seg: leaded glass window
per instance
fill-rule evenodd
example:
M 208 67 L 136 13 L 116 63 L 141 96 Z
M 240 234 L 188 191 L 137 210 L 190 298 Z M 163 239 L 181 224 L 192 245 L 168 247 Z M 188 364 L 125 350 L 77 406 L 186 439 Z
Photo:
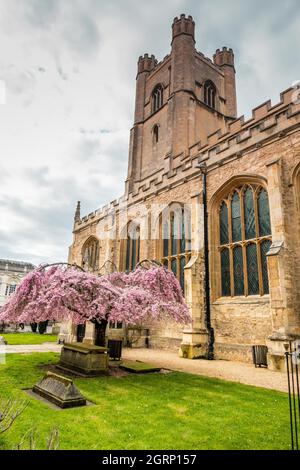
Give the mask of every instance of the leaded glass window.
M 177 278 L 183 290 L 184 290 L 184 269 L 191 256 L 191 249 L 190 218 L 184 213 L 184 209 L 180 207 L 173 211 L 168 211 L 167 214 L 162 214 L 161 219 L 162 235 L 162 264 L 172 271 Z
M 95 238 L 90 238 L 85 244 L 83 248 L 82 255 L 82 266 L 84 270 L 91 272 L 97 272 L 99 268 L 99 258 L 100 252 L 99 241 Z
M 233 250 L 233 256 L 234 278 L 234 290 L 235 296 L 240 296 L 244 295 L 244 279 L 243 258 L 242 247 L 240 246 L 236 246 Z
M 231 206 L 232 228 L 232 238 L 233 242 L 241 241 L 242 237 L 241 226 L 241 209 L 240 198 L 239 193 L 235 192 L 233 197 L 232 200 Z
M 261 243 L 260 247 L 261 251 L 262 269 L 262 274 L 264 290 L 265 293 L 269 293 L 269 288 L 268 271 L 267 260 L 267 256 L 266 256 L 271 246 L 271 242 L 270 240 L 266 240 Z
M 249 295 L 258 295 L 259 293 L 259 281 L 258 270 L 257 249 L 257 245 L 255 244 L 250 244 L 246 247 L 247 259 L 247 263 L 248 285 L 248 291 Z
M 270 214 L 269 209 L 269 204 L 267 192 L 263 189 L 259 192 L 258 198 L 258 202 L 259 224 L 259 228 L 260 236 L 262 237 L 270 234 L 271 232 Z
M 252 188 L 248 187 L 244 195 L 244 206 L 245 228 L 245 238 L 248 239 L 252 239 L 256 237 L 255 219 L 254 202 L 253 197 L 253 193 Z
M 231 295 L 230 276 L 230 264 L 229 253 L 229 249 L 226 248 L 222 250 L 221 255 L 221 270 L 222 290 L 222 296 L 229 296 Z
M 126 249 L 125 270 L 128 271 L 133 271 L 140 260 L 140 226 L 133 223 L 129 223 L 127 231 Z
M 262 186 L 254 184 L 246 184 L 233 190 L 230 194 L 221 201 L 219 213 L 219 232 L 221 275 L 221 295 L 225 297 L 262 295 L 269 294 L 268 268 L 267 263 L 267 254 L 272 243 L 269 204 L 267 191 Z
M 220 233 L 221 245 L 223 245 L 229 243 L 228 222 L 228 209 L 227 205 L 224 201 L 221 206 L 220 215 Z

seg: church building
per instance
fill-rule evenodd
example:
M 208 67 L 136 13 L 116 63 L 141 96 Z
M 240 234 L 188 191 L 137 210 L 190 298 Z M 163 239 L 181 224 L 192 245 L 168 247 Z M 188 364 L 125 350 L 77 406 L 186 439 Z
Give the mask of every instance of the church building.
M 157 260 L 173 272 L 180 282 L 193 318 L 192 324 L 184 329 L 169 322 L 146 326 L 138 333 L 132 330 L 125 333 L 133 346 L 178 350 L 181 356 L 192 359 L 211 357 L 229 360 L 252 361 L 252 345 L 267 345 L 269 366 L 276 370 L 284 367 L 284 345 L 287 340 L 300 338 L 300 111 L 299 89 L 291 88 L 281 93 L 280 101 L 275 105 L 268 101 L 255 108 L 249 120 L 237 116 L 236 73 L 233 49 L 217 49 L 211 60 L 195 48 L 195 24 L 191 16 L 180 15 L 172 24 L 171 52 L 159 63 L 153 55 L 146 54 L 138 59 L 136 86 L 135 116 L 130 138 L 127 178 L 123 197 L 82 218 L 79 203 L 75 216 L 72 245 L 69 252 L 69 261 L 97 274 L 116 270 L 130 271 L 142 260 Z M 95 341 L 94 325 L 88 324 L 80 335 L 83 341 L 91 343 Z M 65 327 L 64 337 L 74 341 L 79 333 L 75 326 Z M 122 325 L 110 325 L 110 334 L 122 331 Z

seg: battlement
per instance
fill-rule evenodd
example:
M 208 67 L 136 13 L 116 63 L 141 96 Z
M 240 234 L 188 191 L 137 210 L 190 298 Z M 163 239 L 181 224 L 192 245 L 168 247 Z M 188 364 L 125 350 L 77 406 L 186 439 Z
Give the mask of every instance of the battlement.
M 216 64 L 211 58 L 206 56 L 205 54 L 200 51 L 196 50 L 195 53 L 197 58 L 204 60 L 206 62 L 216 69 L 221 73 L 220 70 Z
M 179 18 L 175 16 L 172 26 L 172 40 L 178 36 L 182 34 L 189 35 L 195 40 L 195 23 L 192 17 L 193 16 L 186 16 L 185 14 L 181 14 Z
M 162 66 L 170 59 L 171 55 L 169 54 L 167 54 L 162 60 L 156 63 L 155 70 L 157 70 Z
M 158 62 L 154 55 L 149 56 L 147 53 L 143 55 L 145 56 L 140 56 L 138 62 L 138 74 L 141 73 L 146 72 L 150 72 L 157 66 Z
M 234 66 L 234 54 L 232 49 L 231 48 L 223 47 L 222 50 L 218 49 L 217 48 L 216 52 L 213 57 L 214 64 L 220 66 L 227 65 Z

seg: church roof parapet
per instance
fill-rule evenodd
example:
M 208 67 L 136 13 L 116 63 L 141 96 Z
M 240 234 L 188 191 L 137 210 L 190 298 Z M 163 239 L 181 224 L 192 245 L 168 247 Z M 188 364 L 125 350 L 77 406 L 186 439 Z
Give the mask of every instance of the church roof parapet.
M 134 202 L 160 190 L 166 187 L 181 176 L 185 178 L 188 173 L 193 174 L 198 171 L 196 167 L 199 157 L 203 160 L 213 160 L 216 165 L 225 163 L 221 156 L 226 153 L 225 159 L 229 159 L 235 156 L 240 158 L 244 150 L 252 146 L 259 148 L 265 139 L 272 137 L 277 134 L 282 138 L 292 125 L 300 128 L 300 118 L 296 117 L 300 115 L 300 102 L 294 100 L 295 88 L 290 88 L 280 93 L 280 102 L 274 105 L 270 100 L 263 103 L 253 109 L 251 118 L 247 120 L 242 116 L 228 123 L 226 132 L 219 130 L 208 136 L 206 142 L 198 142 L 189 148 L 188 152 L 173 156 L 173 171 L 160 171 L 145 180 L 140 182 L 128 196 L 124 195 L 118 199 L 88 215 L 75 224 L 75 230 L 96 220 L 105 217 L 119 209 L 123 205 Z M 295 118 L 294 124 L 290 121 Z

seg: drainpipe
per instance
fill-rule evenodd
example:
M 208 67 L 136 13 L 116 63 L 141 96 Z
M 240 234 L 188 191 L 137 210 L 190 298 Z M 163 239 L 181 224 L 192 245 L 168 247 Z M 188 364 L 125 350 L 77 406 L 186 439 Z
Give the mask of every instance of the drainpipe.
M 202 188 L 203 198 L 204 220 L 204 252 L 205 274 L 205 324 L 208 334 L 208 347 L 207 360 L 214 360 L 214 330 L 211 324 L 211 311 L 210 288 L 210 277 L 209 254 L 209 248 L 208 225 L 207 195 L 207 166 L 205 162 L 203 163 L 199 163 L 196 167 L 200 169 L 202 176 Z

